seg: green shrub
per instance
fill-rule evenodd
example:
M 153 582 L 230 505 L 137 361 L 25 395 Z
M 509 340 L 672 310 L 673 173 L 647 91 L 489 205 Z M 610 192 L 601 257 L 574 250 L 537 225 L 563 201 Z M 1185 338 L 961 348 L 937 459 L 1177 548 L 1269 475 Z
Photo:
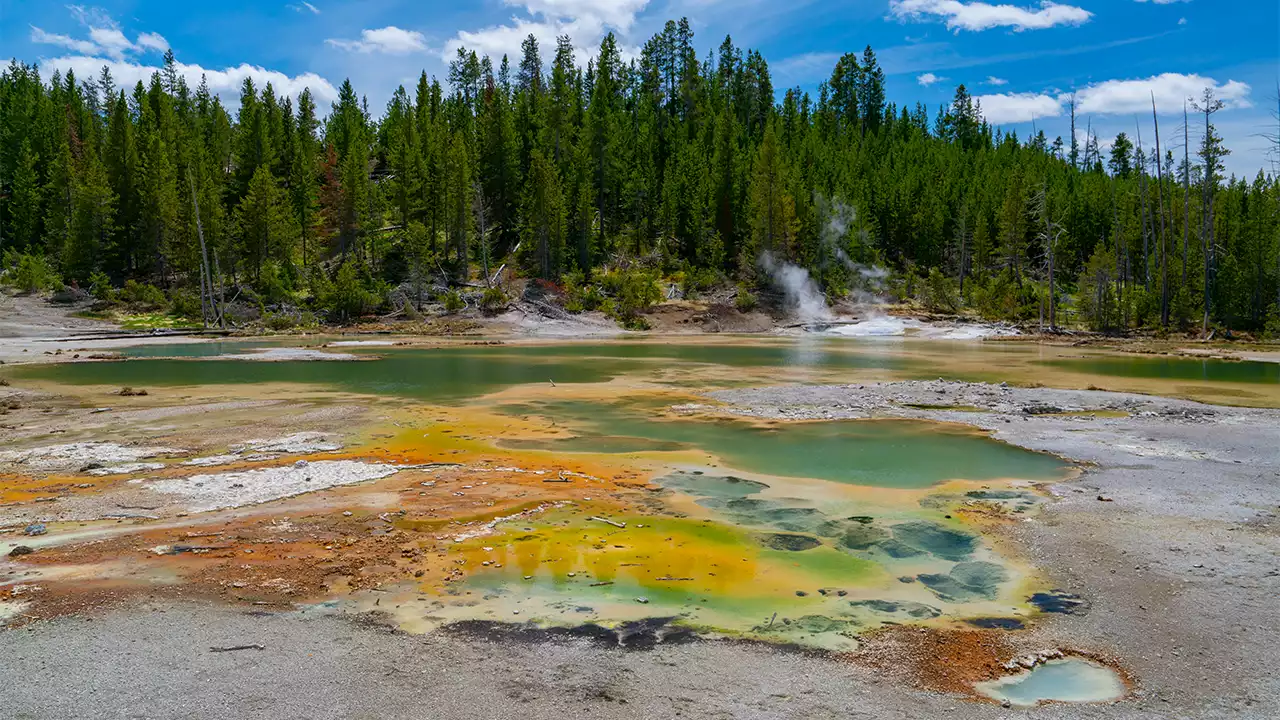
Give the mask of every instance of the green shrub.
M 262 321 L 265 327 L 274 331 L 284 331 L 298 328 L 313 327 L 318 324 L 316 317 L 311 312 L 291 310 L 276 312 L 268 312 L 263 315 Z
M 131 279 L 126 282 L 120 293 L 120 299 L 127 304 L 144 309 L 158 309 L 167 305 L 167 299 L 163 291 L 156 286 L 146 283 L 140 283 Z
M 284 271 L 275 263 L 269 263 L 264 266 L 256 285 L 256 289 L 264 303 L 277 304 L 293 300 L 293 286 L 291 274 Z
M 746 313 L 756 309 L 758 302 L 756 296 L 753 294 L 745 283 L 738 283 L 735 301 L 735 305 L 740 312 Z
M 697 298 L 698 294 L 714 287 L 718 280 L 718 277 L 714 270 L 707 268 L 701 269 L 689 268 L 672 278 L 680 285 L 682 292 L 687 299 Z
M 1264 335 L 1266 339 L 1274 341 L 1280 341 L 1280 302 L 1272 308 L 1266 320 L 1264 328 Z
M 662 293 L 656 274 L 637 270 L 631 270 L 612 274 L 619 276 L 614 294 L 618 304 L 618 312 L 625 317 L 630 317 L 648 308 L 662 300 Z
M 359 317 L 375 309 L 378 304 L 378 297 L 368 290 L 358 273 L 355 262 L 348 261 L 341 266 L 332 284 L 318 280 L 313 277 L 313 289 L 320 288 L 326 292 L 321 298 L 321 302 L 325 309 L 344 321 Z
M 118 298 L 118 293 L 112 285 L 109 277 L 104 273 L 100 271 L 94 271 L 90 276 L 88 280 L 88 291 L 92 297 L 101 302 L 111 304 L 117 302 Z
M 439 300 L 444 306 L 445 311 L 450 314 L 458 312 L 465 308 L 466 304 L 459 292 L 456 290 L 450 290 L 440 295 Z
M 484 292 L 481 301 L 481 306 L 483 310 L 490 312 L 495 312 L 503 309 L 507 306 L 508 299 L 505 293 L 499 287 L 489 287 Z
M 932 268 L 924 285 L 923 300 L 926 307 L 931 311 L 953 313 L 959 309 L 960 300 L 956 282 L 945 275 L 937 268 Z
M 196 293 L 183 290 L 176 290 L 171 293 L 169 305 L 169 314 L 179 317 L 195 319 L 201 317 L 202 309 L 200 299 Z
M 565 308 L 568 312 L 577 313 L 602 309 L 605 304 L 606 298 L 599 285 L 586 283 L 583 275 L 579 270 L 564 275 Z
M 30 292 L 56 290 L 62 287 L 62 282 L 56 271 L 45 257 L 41 254 L 12 254 L 6 253 L 5 264 L 8 270 L 7 278 L 10 283 L 22 292 Z

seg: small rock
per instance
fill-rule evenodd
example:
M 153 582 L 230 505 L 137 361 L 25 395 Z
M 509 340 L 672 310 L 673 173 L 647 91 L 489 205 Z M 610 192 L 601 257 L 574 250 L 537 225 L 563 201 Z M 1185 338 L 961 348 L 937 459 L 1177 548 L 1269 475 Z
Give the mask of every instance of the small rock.
M 637 603 L 644 604 L 648 604 L 649 602 L 648 598 L 646 597 L 638 597 L 634 599 Z
M 29 546 L 19 545 L 15 547 L 8 553 L 9 557 L 18 557 L 32 554 L 35 550 Z
M 1098 495 L 1097 500 L 1101 502 L 1113 502 L 1113 498 L 1109 496 L 1103 495 Z
M 808 593 L 802 590 L 796 590 L 795 593 L 797 597 L 803 597 L 807 596 Z
M 345 511 L 341 514 L 345 517 L 350 517 L 354 514 L 350 511 Z
M 35 523 L 27 526 L 24 530 L 24 534 L 28 536 L 39 536 L 47 533 L 47 528 L 45 524 L 41 523 Z
M 304 459 L 300 459 L 295 462 L 295 467 L 304 467 L 308 465 L 308 461 Z

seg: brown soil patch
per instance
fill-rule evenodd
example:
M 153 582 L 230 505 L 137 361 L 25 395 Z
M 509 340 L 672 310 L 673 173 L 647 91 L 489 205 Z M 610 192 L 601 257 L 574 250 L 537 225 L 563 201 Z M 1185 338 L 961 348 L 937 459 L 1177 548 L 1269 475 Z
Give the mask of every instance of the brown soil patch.
M 916 686 L 938 691 L 974 695 L 973 683 L 997 678 L 1007 672 L 1002 665 L 1015 656 L 1016 652 L 1004 631 L 926 627 L 891 626 L 867 634 L 865 647 L 849 656 L 854 662 L 907 681 Z

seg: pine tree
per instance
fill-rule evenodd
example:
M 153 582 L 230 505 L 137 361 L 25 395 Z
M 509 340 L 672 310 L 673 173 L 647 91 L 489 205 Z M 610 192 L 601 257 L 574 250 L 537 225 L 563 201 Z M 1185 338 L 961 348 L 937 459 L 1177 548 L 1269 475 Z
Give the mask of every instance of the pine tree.
M 535 150 L 531 159 L 530 171 L 522 211 L 524 221 L 523 236 L 531 250 L 530 254 L 536 274 L 547 280 L 558 279 L 562 266 L 566 223 L 566 212 L 559 179 L 553 163 L 543 155 L 540 150 Z
M 751 240 L 748 255 L 739 259 L 745 267 L 755 262 L 757 253 L 773 253 L 791 260 L 795 251 L 793 244 L 798 229 L 794 201 L 787 190 L 788 178 L 778 145 L 777 136 L 774 124 L 770 123 L 766 129 L 756 156 L 752 174 L 750 195 L 751 229 Z
M 251 180 L 248 191 L 237 208 L 235 219 L 240 254 L 244 261 L 246 273 L 257 283 L 263 280 L 265 267 L 269 262 L 284 268 L 292 267 L 298 234 L 297 225 L 284 192 L 279 186 L 268 168 L 264 166 L 259 168 Z
M 20 249 L 35 249 L 40 236 L 40 227 L 42 212 L 42 201 L 36 168 L 39 156 L 33 151 L 29 137 L 23 140 L 14 169 L 9 196 L 5 204 L 8 212 L 10 243 Z
M 78 281 L 85 281 L 94 271 L 99 269 L 103 248 L 108 242 L 114 227 L 115 198 L 108 183 L 105 169 L 94 152 L 86 152 L 80 164 L 79 178 L 74 187 L 70 232 L 63 253 L 63 268 L 65 276 Z

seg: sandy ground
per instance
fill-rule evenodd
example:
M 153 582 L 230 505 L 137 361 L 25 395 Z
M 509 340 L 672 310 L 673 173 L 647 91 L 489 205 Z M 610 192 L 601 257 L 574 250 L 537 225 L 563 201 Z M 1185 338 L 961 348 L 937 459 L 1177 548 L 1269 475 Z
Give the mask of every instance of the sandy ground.
M 640 651 L 619 650 L 583 640 L 547 642 L 497 641 L 450 633 L 407 636 L 361 620 L 238 610 L 195 603 L 150 604 L 96 618 L 69 618 L 8 633 L 3 639 L 5 662 L 0 668 L 6 698 L 0 716 L 13 719 L 102 718 L 424 719 L 702 718 L 838 718 L 871 720 L 1025 718 L 1061 719 L 1118 718 L 1152 719 L 1172 717 L 1170 706 L 1155 700 L 1132 701 L 1121 706 L 1049 706 L 1021 712 L 912 689 L 868 670 L 820 656 L 742 643 L 699 642 Z M 217 653 L 210 649 L 257 644 L 264 648 Z

